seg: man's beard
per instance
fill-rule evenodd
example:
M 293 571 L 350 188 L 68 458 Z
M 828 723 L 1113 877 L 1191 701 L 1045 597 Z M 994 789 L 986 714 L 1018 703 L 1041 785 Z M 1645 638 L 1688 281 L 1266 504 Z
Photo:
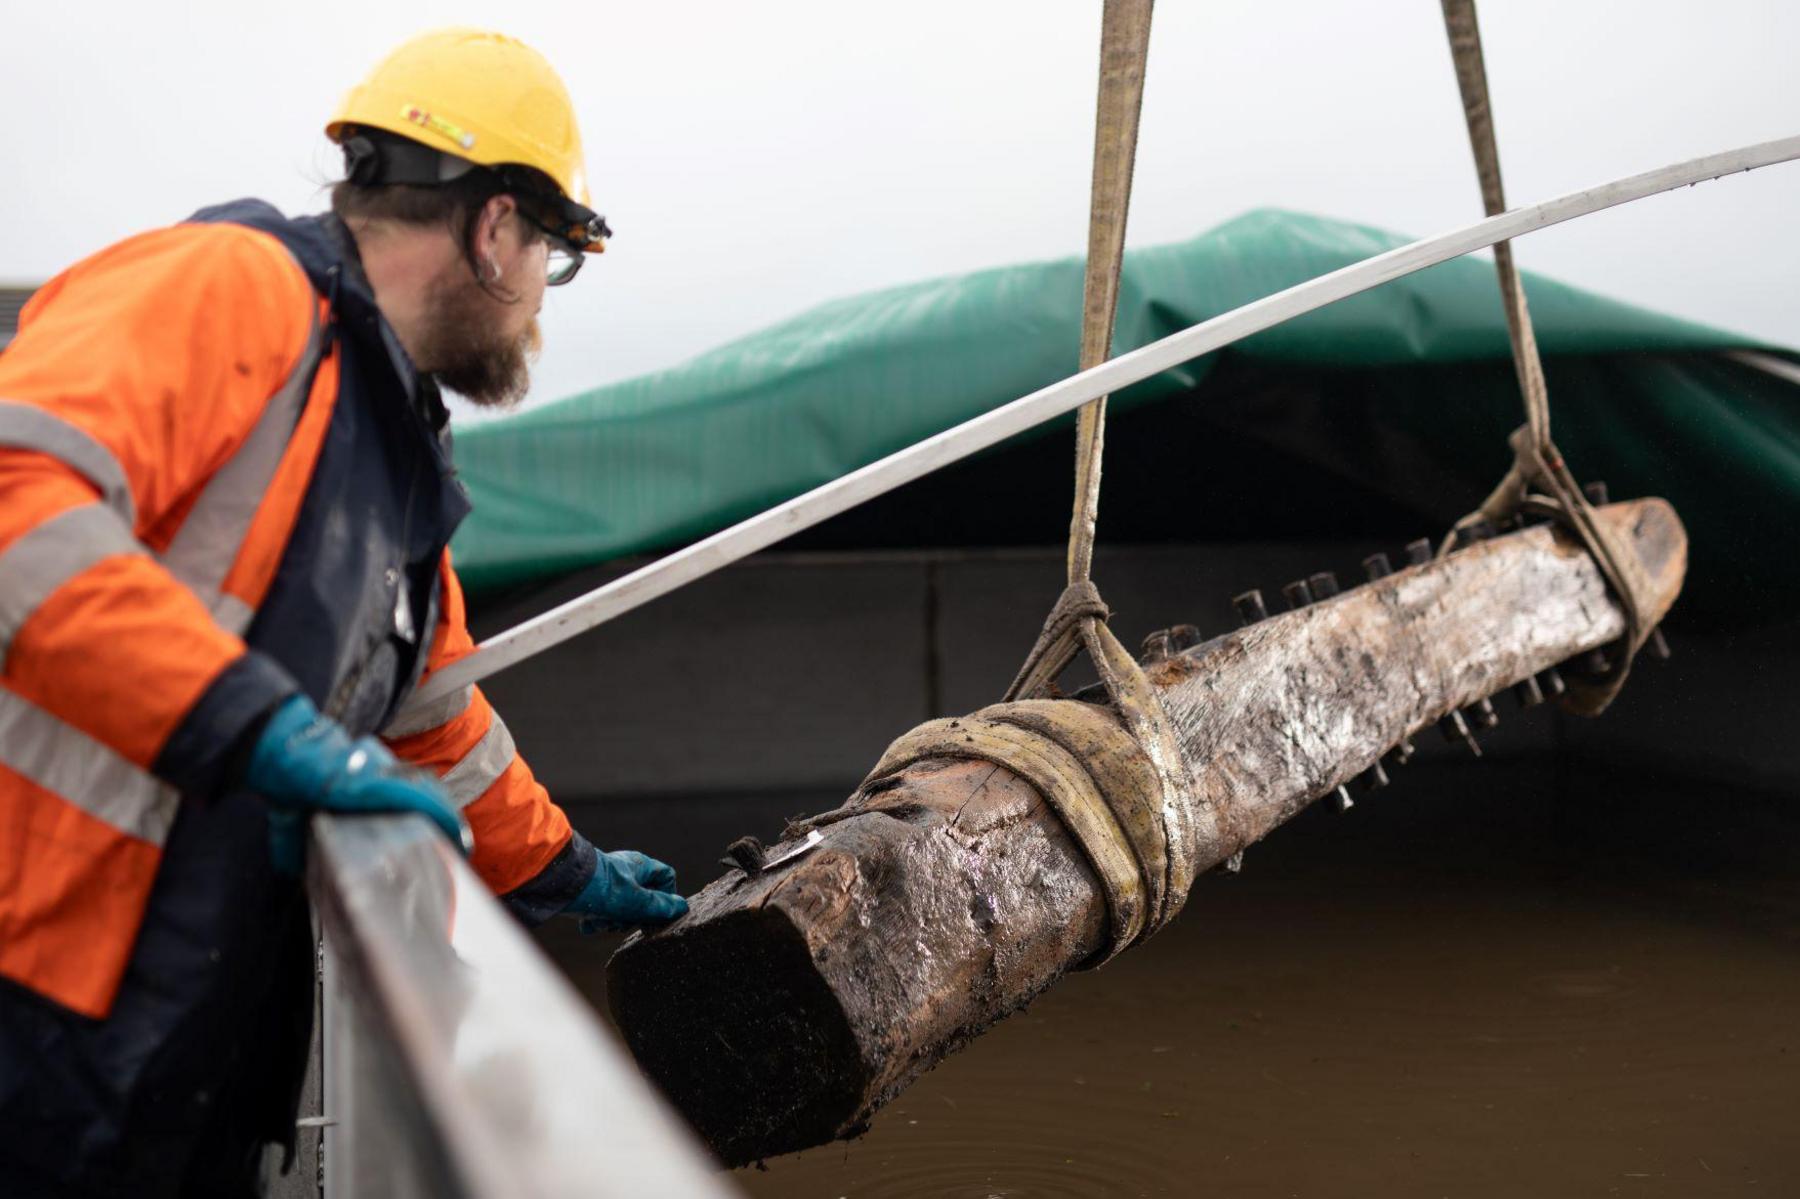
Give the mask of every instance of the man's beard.
M 522 334 L 508 341 L 493 318 L 496 300 L 460 271 L 435 285 L 429 301 L 426 338 L 420 356 L 440 385 L 483 407 L 506 408 L 516 405 L 526 395 L 530 381 L 529 367 L 541 347 L 541 334 L 535 316 Z

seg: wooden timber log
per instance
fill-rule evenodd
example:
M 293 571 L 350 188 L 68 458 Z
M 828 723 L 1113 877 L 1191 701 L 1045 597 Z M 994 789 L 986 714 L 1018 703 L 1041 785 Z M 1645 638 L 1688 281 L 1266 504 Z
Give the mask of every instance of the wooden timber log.
M 791 825 L 771 861 L 815 828 L 823 840 L 808 852 L 763 870 L 735 870 L 701 890 L 683 920 L 626 944 L 609 964 L 609 1003 L 637 1060 L 724 1160 L 734 1165 L 852 1135 L 917 1076 L 1092 956 L 1104 945 L 1108 903 L 1083 853 L 1030 783 L 991 763 L 944 757 L 918 762 L 852 796 L 841 808 Z M 1196 872 L 1218 865 L 1379 760 L 1385 751 L 1456 710 L 1620 637 L 1625 621 L 1588 556 L 1559 531 L 1540 525 L 1482 543 L 1203 643 L 1145 668 L 1177 733 L 1210 830 L 1194 848 Z M 1629 532 L 1658 593 L 1657 620 L 1675 600 L 1686 568 L 1686 536 L 1671 506 L 1653 499 L 1606 506 L 1602 518 Z

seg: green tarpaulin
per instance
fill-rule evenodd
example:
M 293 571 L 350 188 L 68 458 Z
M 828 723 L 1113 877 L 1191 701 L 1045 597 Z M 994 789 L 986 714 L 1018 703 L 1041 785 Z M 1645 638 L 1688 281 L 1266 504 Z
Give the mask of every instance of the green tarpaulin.
M 1075 371 L 1083 265 L 1074 258 L 912 284 L 825 304 L 669 370 L 596 389 L 460 432 L 456 458 L 476 508 L 455 542 L 461 573 L 473 591 L 555 575 L 622 555 L 661 549 L 710 532 Z M 1759 541 L 1754 525 L 1775 529 L 1800 497 L 1800 386 L 1726 356 L 1757 343 L 1528 275 L 1528 294 L 1549 376 L 1558 441 L 1579 472 L 1604 471 L 1618 494 L 1662 493 L 1676 502 L 1696 539 L 1695 564 L 1722 574 L 1713 601 L 1762 609 L 1769 595 L 1795 582 L 1792 556 Z M 1182 420 L 1186 405 L 1205 405 L 1217 360 L 1234 356 L 1271 376 L 1337 381 L 1323 392 L 1381 393 L 1352 419 L 1396 428 L 1479 495 L 1505 465 L 1504 432 L 1521 419 L 1511 386 L 1508 343 L 1491 261 L 1465 258 L 1422 272 L 1291 322 L 1135 387 L 1117 399 L 1118 411 L 1162 400 L 1158 419 Z M 1127 253 L 1115 350 L 1131 349 L 1261 297 L 1405 243 L 1400 235 L 1312 216 L 1263 209 L 1182 243 Z

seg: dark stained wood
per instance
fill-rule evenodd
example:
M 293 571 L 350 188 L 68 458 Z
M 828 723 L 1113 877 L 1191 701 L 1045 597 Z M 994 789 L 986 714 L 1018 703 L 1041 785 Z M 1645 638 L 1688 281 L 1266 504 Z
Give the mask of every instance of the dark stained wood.
M 835 810 L 789 826 L 790 839 L 817 827 L 825 840 L 808 854 L 755 875 L 736 869 L 695 895 L 689 915 L 655 935 L 631 940 L 609 964 L 609 999 L 621 1030 L 643 1067 L 727 1163 L 734 1165 L 856 1134 L 879 1108 L 923 1072 L 1101 949 L 1106 902 L 1081 852 L 1032 786 L 997 765 L 937 758 L 916 764 Z M 1589 558 L 1561 534 L 1541 526 L 1496 539 L 1196 646 L 1146 668 L 1180 737 L 1200 811 L 1195 872 L 1217 866 L 1445 714 L 1621 636 L 1625 622 Z M 1602 509 L 1604 518 L 1630 530 L 1665 611 L 1678 595 L 1686 565 L 1686 536 L 1670 505 L 1645 499 Z

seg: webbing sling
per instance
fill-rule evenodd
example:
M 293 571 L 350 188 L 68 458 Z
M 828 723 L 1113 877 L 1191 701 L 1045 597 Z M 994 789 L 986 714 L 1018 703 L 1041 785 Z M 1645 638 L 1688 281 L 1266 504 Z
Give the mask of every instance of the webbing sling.
M 1075 701 L 1038 699 L 996 704 L 968 716 L 928 721 L 895 740 L 861 786 L 863 794 L 881 780 L 928 758 L 966 758 L 997 764 L 1031 784 L 1054 811 L 1093 869 L 1108 905 L 1108 939 L 1088 965 L 1104 961 L 1154 927 L 1153 918 L 1168 907 L 1165 887 L 1167 848 L 1161 802 L 1163 786 L 1150 759 L 1112 711 L 1102 706 Z
M 1508 473 L 1477 511 L 1459 521 L 1443 545 L 1444 554 L 1453 550 L 1470 525 L 1483 520 L 1495 526 L 1524 510 L 1552 517 L 1571 531 L 1592 556 L 1625 613 L 1626 632 L 1602 674 L 1572 677 L 1564 705 L 1582 714 L 1596 715 L 1607 707 L 1623 685 L 1634 656 L 1653 630 L 1649 617 L 1651 585 L 1633 548 L 1609 527 L 1596 520 L 1594 511 L 1551 438 L 1547 387 L 1521 280 L 1507 240 L 1494 244 L 1495 261 L 1527 422 L 1509 437 L 1516 458 Z M 1485 210 L 1490 217 L 1505 211 L 1505 205 L 1493 120 L 1474 0 L 1441 0 Z M 1545 494 L 1530 494 L 1535 485 Z
M 1078 410 L 1074 501 L 1067 558 L 1067 585 L 1002 702 L 968 717 L 930 722 L 897 739 L 865 782 L 865 786 L 927 756 L 971 757 L 999 764 L 1033 784 L 1060 818 L 1094 869 L 1109 906 L 1109 941 L 1089 964 L 1098 964 L 1163 924 L 1181 908 L 1193 879 L 1195 823 L 1189 774 L 1156 694 L 1133 657 L 1107 627 L 1108 610 L 1090 579 L 1104 440 L 1105 395 Z M 1104 12 L 1080 362 L 1085 371 L 1110 357 L 1153 0 L 1108 0 Z M 1112 708 L 1049 698 L 1054 681 L 1081 650 L 1086 649 L 1112 701 Z
M 1151 22 L 1152 0 L 1107 0 L 1104 10 L 1080 350 L 1078 369 L 1087 370 L 1111 357 Z M 1104 394 L 1078 409 L 1074 507 L 1067 556 L 1068 584 L 1073 585 L 1089 578 L 1099 495 L 1107 398 Z

